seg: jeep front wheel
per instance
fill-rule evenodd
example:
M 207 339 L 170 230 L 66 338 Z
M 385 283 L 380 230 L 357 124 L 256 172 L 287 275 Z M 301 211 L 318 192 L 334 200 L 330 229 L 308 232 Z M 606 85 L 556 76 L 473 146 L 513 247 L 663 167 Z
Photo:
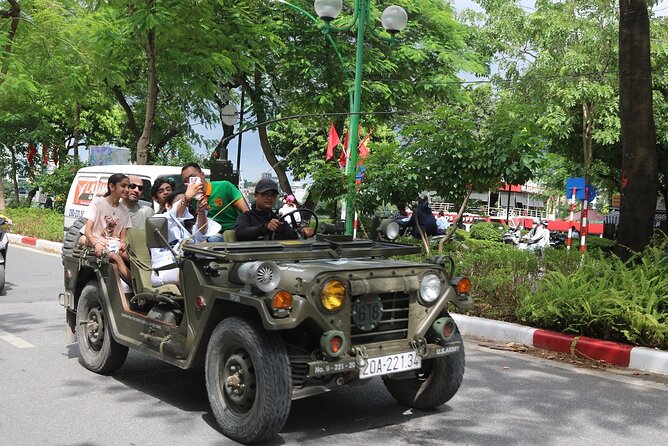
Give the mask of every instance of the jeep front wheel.
M 96 282 L 90 282 L 83 289 L 79 298 L 76 316 L 76 338 L 81 357 L 82 364 L 91 371 L 102 374 L 110 374 L 122 366 L 128 354 L 128 348 L 120 344 L 113 339 L 107 314 L 102 306 L 99 288 Z
M 384 377 L 383 381 L 388 391 L 398 403 L 413 408 L 422 410 L 434 408 L 447 402 L 456 394 L 463 380 L 465 361 L 464 348 L 460 334 L 456 333 L 452 341 L 459 341 L 461 346 L 458 352 L 452 355 L 423 361 L 422 368 L 415 371 L 415 377 L 406 379 L 393 379 L 389 377 Z
M 243 319 L 231 317 L 220 322 L 213 332 L 208 345 L 206 359 L 206 382 L 209 400 L 215 417 L 224 434 L 232 439 L 244 443 L 256 442 L 270 438 L 280 431 L 287 420 L 291 404 L 291 376 L 287 352 L 281 339 L 276 333 L 270 333 Z

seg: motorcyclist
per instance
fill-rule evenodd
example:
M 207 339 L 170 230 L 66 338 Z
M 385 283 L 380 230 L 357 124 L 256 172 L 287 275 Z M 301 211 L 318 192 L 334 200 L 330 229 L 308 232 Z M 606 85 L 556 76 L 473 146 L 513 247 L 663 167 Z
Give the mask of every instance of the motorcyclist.
M 540 220 L 535 218 L 533 222 L 533 228 L 528 234 L 523 237 L 523 239 L 527 240 L 527 249 L 533 251 L 537 250 L 541 250 L 550 244 L 550 232 L 548 228 L 548 222 L 545 220 Z
M 411 235 L 416 238 L 420 238 L 420 234 L 415 221 L 416 215 L 423 232 L 428 236 L 432 236 L 437 235 L 437 228 L 436 219 L 431 208 L 430 208 L 427 195 L 422 195 L 418 201 L 418 205 L 410 218 L 402 220 L 397 220 L 397 223 L 402 227 L 411 227 Z

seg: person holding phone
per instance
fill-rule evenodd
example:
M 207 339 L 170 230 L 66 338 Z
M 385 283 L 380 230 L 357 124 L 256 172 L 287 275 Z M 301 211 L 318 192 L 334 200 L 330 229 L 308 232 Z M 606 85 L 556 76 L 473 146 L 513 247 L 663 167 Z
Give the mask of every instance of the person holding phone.
M 241 193 L 238 188 L 228 181 L 207 181 L 201 167 L 196 163 L 190 163 L 183 166 L 181 174 L 184 185 L 197 184 L 197 194 L 202 194 L 206 199 L 209 207 L 207 216 L 221 225 L 221 234 L 218 236 L 211 236 L 208 241 L 223 241 L 222 235 L 222 231 L 234 229 L 237 216 L 249 210 L 249 208 Z M 186 199 L 196 198 L 197 196 L 190 198 L 187 193 Z

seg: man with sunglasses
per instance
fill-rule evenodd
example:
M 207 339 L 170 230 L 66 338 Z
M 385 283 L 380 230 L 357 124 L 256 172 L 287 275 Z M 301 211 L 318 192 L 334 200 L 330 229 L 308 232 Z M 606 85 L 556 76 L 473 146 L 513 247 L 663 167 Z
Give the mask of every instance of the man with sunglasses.
M 278 196 L 278 184 L 274 181 L 268 178 L 262 178 L 256 185 L 254 194 L 255 200 L 250 210 L 238 216 L 235 227 L 236 236 L 238 241 L 249 241 L 263 239 L 288 240 L 297 239 L 298 235 L 291 225 L 286 222 L 279 221 L 279 216 L 273 209 Z M 313 228 L 305 227 L 300 230 L 301 235 L 305 237 L 311 237 L 314 233 Z
M 128 193 L 128 197 L 122 200 L 122 202 L 127 208 L 129 213 L 133 228 L 144 228 L 146 219 L 154 214 L 154 212 L 152 208 L 148 206 L 140 205 L 138 200 L 141 198 L 143 189 L 144 188 L 142 180 L 138 176 L 130 175 L 128 177 L 130 181 Z

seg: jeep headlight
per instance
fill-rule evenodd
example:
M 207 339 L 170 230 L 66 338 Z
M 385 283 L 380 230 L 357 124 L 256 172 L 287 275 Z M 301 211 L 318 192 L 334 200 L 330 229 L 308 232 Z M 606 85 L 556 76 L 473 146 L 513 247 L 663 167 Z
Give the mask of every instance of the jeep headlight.
M 346 290 L 345 285 L 340 281 L 336 279 L 327 281 L 321 290 L 321 302 L 322 306 L 326 311 L 333 312 L 339 310 L 345 302 Z
M 381 223 L 378 229 L 382 237 L 392 241 L 398 237 L 400 230 L 400 226 L 395 220 L 391 219 L 384 219 Z
M 442 284 L 440 279 L 437 275 L 429 273 L 425 275 L 422 279 L 420 283 L 420 298 L 426 303 L 432 303 L 440 296 L 442 288 Z

